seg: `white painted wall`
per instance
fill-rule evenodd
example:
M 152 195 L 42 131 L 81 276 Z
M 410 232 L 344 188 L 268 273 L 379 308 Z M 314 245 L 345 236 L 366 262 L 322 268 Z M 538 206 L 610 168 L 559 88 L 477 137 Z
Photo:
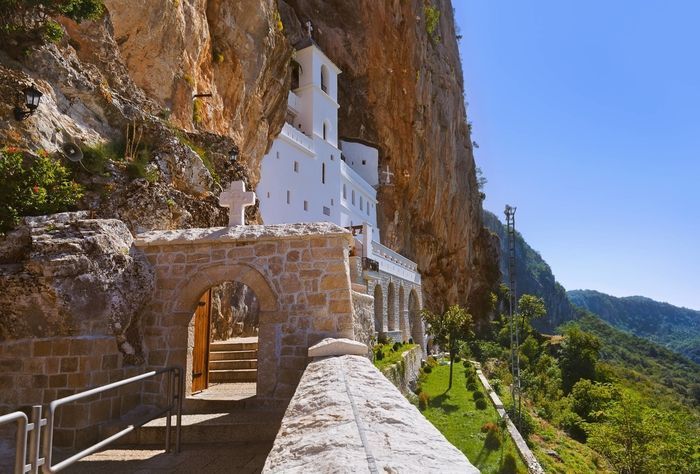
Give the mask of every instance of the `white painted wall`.
M 345 158 L 345 162 L 349 166 L 371 186 L 377 186 L 379 183 L 378 175 L 379 176 L 378 149 L 360 143 L 341 140 L 340 147 Z

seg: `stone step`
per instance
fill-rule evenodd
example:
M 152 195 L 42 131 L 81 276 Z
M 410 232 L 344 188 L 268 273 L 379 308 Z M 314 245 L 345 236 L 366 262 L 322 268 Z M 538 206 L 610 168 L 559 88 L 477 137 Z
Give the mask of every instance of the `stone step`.
M 222 342 L 214 342 L 210 343 L 210 352 L 231 351 L 257 351 L 258 347 L 258 342 L 238 342 L 224 341 Z
M 209 357 L 210 361 L 219 360 L 232 360 L 253 359 L 257 359 L 257 350 L 242 350 L 240 351 L 216 351 L 214 352 L 210 351 Z
M 213 383 L 234 382 L 257 382 L 257 369 L 238 369 L 236 370 L 209 370 L 209 382 Z
M 257 359 L 245 359 L 243 360 L 210 360 L 209 364 L 209 368 L 210 372 L 213 370 L 225 370 L 248 369 L 257 369 Z
M 274 441 L 284 413 L 279 411 L 257 410 L 244 410 L 239 412 L 225 413 L 190 414 L 182 416 L 181 442 L 185 444 L 198 444 L 228 442 L 253 442 Z M 151 421 L 140 428 L 120 439 L 118 444 L 158 445 L 164 443 L 166 418 L 162 417 Z M 171 437 L 173 444 L 175 439 L 175 418 L 173 416 Z

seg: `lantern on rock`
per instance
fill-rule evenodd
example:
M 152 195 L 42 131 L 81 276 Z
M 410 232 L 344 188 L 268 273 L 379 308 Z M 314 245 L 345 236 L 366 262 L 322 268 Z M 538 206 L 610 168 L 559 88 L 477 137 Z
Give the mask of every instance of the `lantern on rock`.
M 21 121 L 32 115 L 39 106 L 42 94 L 34 85 L 30 85 L 23 90 L 25 104 L 27 111 L 19 107 L 15 107 L 14 112 L 16 120 Z

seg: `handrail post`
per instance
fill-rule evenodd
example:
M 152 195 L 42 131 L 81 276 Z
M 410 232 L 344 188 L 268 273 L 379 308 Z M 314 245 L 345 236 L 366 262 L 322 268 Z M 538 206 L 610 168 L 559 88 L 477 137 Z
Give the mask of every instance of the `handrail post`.
M 29 465 L 31 466 L 30 471 L 32 473 L 39 473 L 40 467 L 43 463 L 44 459 L 40 457 L 40 452 L 41 432 L 42 428 L 45 424 L 45 420 L 42 419 L 42 405 L 32 405 L 31 424 L 31 428 L 29 434 Z
M 180 454 L 181 430 L 182 406 L 185 390 L 185 382 L 182 367 L 177 367 L 176 371 L 178 382 L 177 408 L 176 431 L 176 453 Z
M 165 446 L 165 451 L 166 453 L 170 452 L 171 421 L 172 413 L 172 409 L 174 404 L 173 385 L 173 371 L 169 371 L 167 374 L 167 389 L 166 391 L 168 399 L 167 402 L 169 407 L 166 416 Z

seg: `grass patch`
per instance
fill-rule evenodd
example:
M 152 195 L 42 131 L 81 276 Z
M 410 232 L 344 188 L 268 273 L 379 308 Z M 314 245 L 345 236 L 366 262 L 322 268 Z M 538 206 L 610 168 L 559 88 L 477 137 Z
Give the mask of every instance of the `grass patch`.
M 501 448 L 490 450 L 485 446 L 487 433 L 481 431 L 482 426 L 489 422 L 498 424 L 498 414 L 490 402 L 484 411 L 475 408 L 474 393 L 465 388 L 465 367 L 461 364 L 454 364 L 453 387 L 449 392 L 445 392 L 448 385 L 449 365 L 434 367 L 431 373 L 424 376 L 421 385 L 421 393 L 427 393 L 430 398 L 428 405 L 423 414 L 450 442 L 466 455 L 470 462 L 485 474 L 501 472 L 502 461 L 509 453 L 516 459 L 516 473 L 527 473 L 527 469 L 517 453 L 511 440 L 507 435 Z M 479 390 L 484 388 L 479 385 Z
M 204 148 L 196 145 L 185 136 L 180 130 L 173 128 L 171 129 L 180 142 L 182 144 L 192 149 L 200 158 L 203 164 L 207 169 L 214 180 L 218 184 L 222 183 L 221 182 L 220 178 L 212 162 Z
M 410 344 L 403 344 L 394 351 L 393 348 L 393 344 L 378 344 L 374 346 L 375 359 L 374 364 L 380 371 L 385 368 L 397 363 L 403 360 L 402 354 L 418 345 L 414 344 Z M 383 358 L 379 359 L 376 355 L 379 350 L 383 353 Z

